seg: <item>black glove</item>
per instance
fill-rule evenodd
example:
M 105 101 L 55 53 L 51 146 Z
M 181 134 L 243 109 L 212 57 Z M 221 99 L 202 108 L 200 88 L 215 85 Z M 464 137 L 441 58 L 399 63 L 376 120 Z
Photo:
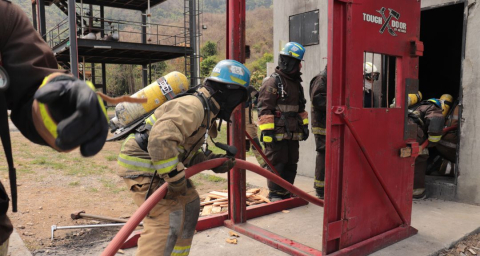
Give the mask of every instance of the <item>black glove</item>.
M 212 169 L 213 172 L 218 173 L 225 173 L 232 169 L 235 166 L 236 162 L 235 158 L 230 156 L 219 154 L 212 154 L 208 156 L 207 160 L 215 159 L 220 158 L 227 158 L 227 160 L 221 165 Z
M 267 143 L 275 142 L 277 141 L 275 135 L 274 130 L 263 130 L 261 133 L 261 138 L 262 142 Z
M 187 181 L 185 177 L 185 174 L 183 170 L 179 171 L 181 172 L 176 171 L 172 171 L 178 173 L 173 177 L 168 177 L 168 174 L 164 179 L 167 183 L 168 181 L 168 190 L 165 199 L 169 199 L 171 200 L 177 198 L 178 196 L 182 196 L 186 195 L 187 185 Z
M 251 144 L 249 140 L 247 138 L 245 141 L 245 151 L 250 151 Z
M 302 141 L 303 141 L 307 140 L 309 136 L 309 132 L 308 125 L 303 125 L 302 130 L 303 128 L 303 132 Z
M 65 75 L 61 75 L 54 78 L 37 90 L 34 97 L 38 102 L 46 104 L 49 112 L 55 122 L 58 123 L 57 130 L 58 135 L 55 140 L 55 145 L 60 149 L 65 151 L 73 149 L 79 146 L 82 156 L 93 156 L 101 150 L 106 140 L 108 129 L 108 124 L 106 111 L 101 98 L 96 95 L 92 84 L 88 85 L 84 82 L 73 77 Z

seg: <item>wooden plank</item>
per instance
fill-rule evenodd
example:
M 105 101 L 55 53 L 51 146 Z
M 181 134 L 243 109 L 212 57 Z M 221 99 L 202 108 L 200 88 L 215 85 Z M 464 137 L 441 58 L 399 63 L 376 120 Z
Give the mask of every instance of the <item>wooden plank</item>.
M 211 195 L 215 195 L 220 196 L 224 198 L 228 198 L 228 193 L 220 192 L 216 191 L 212 191 L 208 193 Z
M 252 188 L 254 189 L 250 189 L 245 192 L 250 193 L 255 194 L 260 192 L 260 188 Z
M 222 207 L 218 206 L 211 206 L 213 207 L 211 211 L 212 214 L 221 212 Z M 206 207 L 208 207 L 207 205 Z
M 228 205 L 228 202 L 223 201 L 219 202 L 213 203 L 214 208 L 215 206 L 224 205 L 224 204 Z
M 222 199 L 217 199 L 209 201 L 205 201 L 200 204 L 202 206 L 210 204 L 213 204 L 217 202 L 223 202 L 228 200 L 228 198 L 220 198 Z
M 213 205 L 208 205 L 204 207 L 201 215 L 204 216 L 208 215 L 212 213 Z

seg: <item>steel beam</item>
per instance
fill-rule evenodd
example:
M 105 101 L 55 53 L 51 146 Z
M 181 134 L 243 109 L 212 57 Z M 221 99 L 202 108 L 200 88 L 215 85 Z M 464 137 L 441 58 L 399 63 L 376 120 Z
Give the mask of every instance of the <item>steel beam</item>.
M 76 13 L 76 9 L 75 0 L 68 0 L 68 10 L 69 32 L 69 38 L 70 46 L 69 44 L 70 52 L 70 62 L 71 72 L 74 76 L 78 78 L 79 77 L 78 62 L 78 58 L 77 35 Z M 38 0 L 41 1 L 43 0 Z
M 37 22 L 37 9 L 36 5 L 37 6 L 36 2 L 32 2 L 32 17 L 33 25 L 34 29 L 38 31 Z
M 110 47 L 110 49 L 133 50 L 137 50 L 157 52 L 164 53 L 172 53 L 184 55 L 186 50 L 188 54 L 192 54 L 194 49 L 187 47 L 188 48 L 176 46 L 161 45 L 149 44 L 144 44 L 124 42 L 104 41 L 96 40 L 82 39 L 78 39 L 78 47 L 90 47 L 94 48 L 95 46 L 100 47 Z
M 147 44 L 147 21 L 146 10 L 142 10 L 142 26 L 141 30 L 142 30 L 141 40 L 142 44 Z M 148 65 L 144 64 L 142 66 L 142 83 L 143 87 L 146 87 L 147 85 L 147 66 Z
M 232 59 L 244 63 L 245 59 L 244 48 L 245 50 L 245 0 L 227 0 L 227 42 L 226 53 L 227 59 Z M 229 219 L 234 223 L 244 223 L 246 220 L 246 175 L 245 170 L 234 167 L 234 171 L 229 171 Z M 234 145 L 238 150 L 236 157 L 245 160 L 245 117 L 244 104 L 240 104 L 234 111 L 231 118 L 233 121 L 229 126 L 228 135 L 227 133 L 229 145 Z
M 193 50 L 193 54 L 190 55 L 190 63 L 191 85 L 194 86 L 199 85 L 199 45 L 197 41 L 198 26 L 197 25 L 197 6 L 198 0 L 189 0 L 189 20 L 190 42 L 190 46 Z
M 45 9 L 45 4 L 44 0 L 37 0 L 38 19 L 38 30 L 43 39 L 46 41 L 46 28 Z
M 104 18 L 105 14 L 104 16 L 104 7 L 102 4 L 100 7 L 100 17 L 101 23 L 100 27 L 101 25 L 101 30 L 100 35 L 101 33 L 101 38 L 103 39 L 105 35 L 105 27 L 104 22 L 105 24 Z
M 101 63 L 102 73 L 102 91 L 105 95 L 106 93 L 106 65 L 105 63 Z

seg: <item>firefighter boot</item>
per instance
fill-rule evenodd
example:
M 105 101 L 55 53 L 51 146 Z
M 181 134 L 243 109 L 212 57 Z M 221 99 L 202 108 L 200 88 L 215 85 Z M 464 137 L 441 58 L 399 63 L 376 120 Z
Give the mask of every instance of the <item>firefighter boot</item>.
M 320 188 L 316 188 L 316 197 L 319 199 L 324 199 L 324 188 L 322 187 Z
M 286 164 L 284 172 L 283 178 L 291 184 L 294 184 L 294 182 L 297 172 L 297 164 Z M 283 199 L 290 198 L 291 196 L 290 192 L 286 190 L 285 189 L 286 194 L 283 197 Z
M 267 180 L 267 184 L 269 189 L 269 193 L 268 197 L 271 202 L 282 200 L 288 191 L 287 191 L 283 188 L 270 180 Z M 284 178 L 285 166 L 285 164 L 276 164 L 278 165 L 274 165 L 274 167 L 280 176 L 280 177 Z M 269 168 L 267 169 L 271 171 L 272 172 Z

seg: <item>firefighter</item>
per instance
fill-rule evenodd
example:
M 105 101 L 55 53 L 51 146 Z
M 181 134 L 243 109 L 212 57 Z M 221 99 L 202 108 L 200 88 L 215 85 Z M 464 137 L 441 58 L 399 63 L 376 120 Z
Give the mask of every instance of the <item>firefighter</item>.
M 211 74 L 200 87 L 194 88 L 191 94 L 168 101 L 156 109 L 153 115 L 146 119 L 144 132 L 129 135 L 122 147 L 118 159 L 118 163 L 121 167 L 117 173 L 123 178 L 131 192 L 135 203 L 140 206 L 153 191 L 165 182 L 168 182 L 168 191 L 165 197 L 152 209 L 144 220 L 144 230 L 138 242 L 139 247 L 136 255 L 188 255 L 199 214 L 200 199 L 191 181 L 185 178 L 184 168 L 188 167 L 209 159 L 228 157 L 224 155 L 217 155 L 208 150 L 206 133 L 212 137 L 216 137 L 216 119 L 230 121 L 230 116 L 235 107 L 247 100 L 247 89 L 250 78 L 250 72 L 243 64 L 233 60 L 223 60 L 216 65 Z M 235 159 L 229 156 L 227 161 L 212 170 L 217 173 L 223 173 L 228 171 L 235 165 Z
M 379 74 L 378 70 L 376 66 L 370 62 L 365 62 L 363 67 L 364 81 L 364 97 L 363 104 L 364 108 L 370 108 L 374 106 L 374 102 L 373 97 L 374 99 L 373 86 L 374 82 L 378 80 L 379 78 Z
M 438 143 L 436 147 L 438 152 L 444 159 L 441 167 L 440 168 L 440 173 L 444 174 L 453 175 L 453 167 L 456 162 L 457 151 L 458 137 L 458 128 L 445 134 L 442 138 Z M 458 126 L 458 122 L 459 108 L 458 104 L 454 105 L 453 111 L 449 112 L 453 104 L 453 98 L 450 94 L 445 94 L 440 97 L 440 101 L 442 102 L 442 113 L 446 118 L 445 127 Z
M 305 100 L 300 71 L 302 67 L 301 62 L 305 52 L 305 48 L 301 44 L 293 42 L 288 42 L 280 52 L 278 62 L 278 66 L 273 74 L 267 79 L 263 83 L 260 89 L 258 101 L 258 113 L 259 119 L 258 123 L 260 128 L 262 141 L 265 145 L 265 153 L 267 157 L 282 178 L 293 184 L 297 171 L 297 164 L 299 157 L 299 141 L 306 140 L 309 134 L 308 127 L 308 114 L 305 110 Z M 290 193 L 286 190 L 268 179 L 269 197 L 271 201 L 276 201 L 290 197 Z
M 246 104 L 245 113 L 245 130 L 259 147 L 261 146 L 260 142 L 258 138 L 257 127 L 254 120 L 253 121 L 252 111 L 258 101 L 258 91 L 252 86 L 247 87 L 248 95 L 248 99 Z M 250 151 L 250 147 L 259 165 L 265 168 L 266 164 L 262 156 L 257 150 L 250 142 L 247 137 L 246 142 L 246 151 Z
M 8 125 L 7 110 L 11 110 L 10 119 L 26 138 L 34 143 L 51 147 L 62 152 L 71 150 L 80 146 L 80 151 L 83 156 L 92 156 L 99 152 L 103 146 L 108 132 L 108 125 L 105 109 L 102 102 L 95 93 L 91 84 L 87 84 L 60 70 L 51 49 L 34 29 L 25 13 L 16 5 L 4 0 L 0 0 L 0 9 L 3 13 L 0 17 L 0 55 L 3 68 L 9 76 L 9 87 L 4 91 L 0 91 L 0 110 L 3 116 L 0 121 L 2 127 L 4 128 Z M 5 243 L 12 231 L 12 226 L 6 214 L 9 206 L 9 200 L 4 188 L 0 183 L 0 245 Z M 10 145 L 3 144 L 7 159 L 11 154 Z M 4 129 L 1 134 L 2 140 L 9 138 L 8 130 Z
M 316 196 L 320 199 L 324 199 L 325 161 L 325 149 L 326 127 L 326 112 L 327 100 L 326 96 L 327 90 L 327 66 L 324 67 L 326 68 L 313 78 L 310 83 L 310 91 L 311 108 L 312 130 L 315 138 L 316 150 L 317 151 L 315 167 L 315 174 L 314 187 L 316 191 Z
M 409 123 L 417 123 L 417 142 L 421 145 L 428 139 L 428 147 L 434 147 L 440 141 L 445 120 L 444 116 L 442 114 L 442 102 L 438 99 L 430 99 L 425 101 L 421 101 L 420 92 L 417 94 L 410 94 L 409 97 L 413 99 L 417 98 L 419 103 L 415 104 L 415 100 L 411 100 L 410 103 L 415 105 L 409 107 Z M 422 199 L 426 198 L 425 179 L 425 174 L 429 155 L 428 148 L 424 148 L 415 161 L 414 182 L 413 199 Z

